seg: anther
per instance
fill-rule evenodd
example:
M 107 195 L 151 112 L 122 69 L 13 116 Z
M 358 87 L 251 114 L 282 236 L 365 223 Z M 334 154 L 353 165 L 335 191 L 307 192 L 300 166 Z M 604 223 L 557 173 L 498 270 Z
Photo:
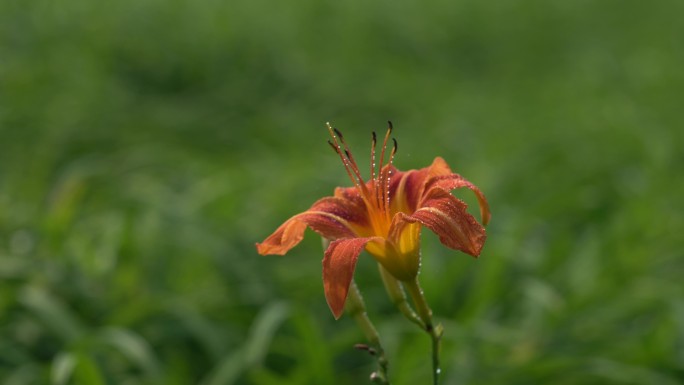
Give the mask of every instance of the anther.
M 343 140 L 343 136 L 341 132 L 336 128 L 333 128 L 334 131 L 338 137 L 342 140 Z
M 397 142 L 395 138 L 392 138 L 393 142 L 393 152 L 395 153 L 397 152 L 398 146 Z
M 355 344 L 354 347 L 355 349 L 365 351 L 372 355 L 376 355 L 377 353 L 376 349 L 373 348 L 365 344 Z
M 389 119 L 388 121 L 388 128 L 390 131 L 390 133 L 393 129 L 393 125 L 391 121 Z

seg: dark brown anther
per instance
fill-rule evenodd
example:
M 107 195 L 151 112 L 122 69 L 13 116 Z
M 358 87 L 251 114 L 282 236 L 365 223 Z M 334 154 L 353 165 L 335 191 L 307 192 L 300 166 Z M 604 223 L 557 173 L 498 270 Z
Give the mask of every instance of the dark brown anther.
M 341 139 L 343 139 L 343 136 L 339 130 L 335 128 L 333 128 L 333 129 L 337 136 Z
M 354 345 L 354 348 L 358 350 L 368 350 L 369 348 L 369 346 L 368 345 L 359 343 Z
M 395 138 L 392 138 L 393 142 L 393 152 L 395 153 L 397 152 L 398 146 L 397 142 Z
M 331 148 L 337 153 L 339 153 L 339 151 L 338 147 L 329 140 L 327 141 Z
M 355 344 L 354 347 L 355 349 L 365 351 L 372 355 L 376 355 L 377 353 L 377 351 L 373 348 L 365 344 Z
M 350 153 L 346 148 L 345 151 L 344 151 L 347 158 L 348 159 L 351 161 L 351 155 Z
M 388 128 L 390 132 L 393 130 L 393 125 L 391 121 L 389 119 L 388 122 Z
M 375 131 L 372 131 L 372 142 L 374 146 L 377 140 Z

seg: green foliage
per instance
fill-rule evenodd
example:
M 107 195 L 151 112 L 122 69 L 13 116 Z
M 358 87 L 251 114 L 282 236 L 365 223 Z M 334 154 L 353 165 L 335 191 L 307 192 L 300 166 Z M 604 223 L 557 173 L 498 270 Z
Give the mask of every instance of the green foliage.
M 365 159 L 371 130 L 383 131 L 386 119 L 394 120 L 399 148 L 396 164 L 403 169 L 424 167 L 438 154 L 488 195 L 493 214 L 488 243 L 479 261 L 443 248 L 434 235 L 425 232 L 421 282 L 438 321 L 445 325 L 442 360 L 445 384 L 674 384 L 684 382 L 684 241 L 683 122 L 680 91 L 684 90 L 683 2 L 602 1 L 450 2 L 364 2 L 166 1 L 64 2 L 7 0 L 0 3 L 0 382 L 7 384 L 364 384 L 375 363 L 352 345 L 364 339 L 349 318 L 334 321 L 322 297 L 320 241 L 312 233 L 286 257 L 258 257 L 253 247 L 286 219 L 348 181 L 337 158 L 327 147 L 324 123 L 329 120 L 345 132 L 359 159 Z M 430 376 L 429 338 L 390 307 L 372 259 L 363 257 L 356 276 L 387 350 L 393 384 L 425 383 Z

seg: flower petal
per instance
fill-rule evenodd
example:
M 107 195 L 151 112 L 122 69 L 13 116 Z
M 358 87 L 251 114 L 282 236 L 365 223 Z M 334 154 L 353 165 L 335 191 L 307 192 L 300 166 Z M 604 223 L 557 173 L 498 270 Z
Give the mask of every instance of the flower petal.
M 430 166 L 416 170 L 410 170 L 406 172 L 395 172 L 396 176 L 392 181 L 390 192 L 393 201 L 392 205 L 393 212 L 413 213 L 420 205 L 420 201 L 426 190 L 427 183 L 435 177 L 452 174 L 452 172 L 445 160 L 440 157 L 436 157 Z
M 257 252 L 262 255 L 271 255 L 275 254 L 280 255 L 284 255 L 288 251 L 299 243 L 303 238 L 304 232 L 307 226 L 306 222 L 298 220 L 298 218 L 301 214 L 287 220 L 284 224 L 283 224 L 272 234 L 261 243 L 256 243 Z
M 405 172 L 399 172 L 397 178 L 393 179 L 390 187 L 391 207 L 393 212 L 399 212 L 410 213 L 416 210 L 419 204 L 423 185 L 427 176 L 427 168 L 417 170 L 412 170 Z
M 308 210 L 292 217 L 283 224 L 262 243 L 257 243 L 257 250 L 261 255 L 274 254 L 283 255 L 303 239 L 304 232 L 307 226 L 315 231 L 325 238 L 331 240 L 356 236 L 357 231 L 366 226 L 367 220 L 365 212 L 356 205 L 344 199 L 337 197 L 327 197 L 318 201 Z
M 491 218 L 491 214 L 488 203 L 485 196 L 479 188 L 458 174 L 450 173 L 452 174 L 435 176 L 427 182 L 426 187 L 428 190 L 432 188 L 437 187 L 449 191 L 455 189 L 466 187 L 475 193 L 479 203 L 481 218 L 483 225 L 487 225 Z
M 360 238 L 340 239 L 332 242 L 325 252 L 323 263 L 323 275 L 324 291 L 327 302 L 335 318 L 338 319 L 343 312 L 345 303 L 357 261 L 359 255 L 367 243 L 378 237 L 369 237 L 367 238 Z
M 439 236 L 440 240 L 445 246 L 462 251 L 476 257 L 478 257 L 486 239 L 485 229 L 476 220 L 473 216 L 466 211 L 467 205 L 462 201 L 454 197 L 448 191 L 434 186 L 427 194 L 423 201 L 422 206 L 411 215 L 404 218 L 410 222 L 419 222 L 429 228 Z
M 451 169 L 448 165 L 446 161 L 442 158 L 438 156 L 434 159 L 432 164 L 428 168 L 428 177 L 434 177 L 444 175 L 448 175 L 453 173 Z
M 354 229 L 360 227 L 367 227 L 369 222 L 367 210 L 362 200 L 354 198 L 350 199 L 335 196 L 331 197 L 322 198 L 313 205 L 310 210 L 327 212 L 336 216 L 344 220 Z
M 334 191 L 334 196 L 338 198 L 344 199 L 357 204 L 363 204 L 363 201 L 356 187 L 336 187 Z

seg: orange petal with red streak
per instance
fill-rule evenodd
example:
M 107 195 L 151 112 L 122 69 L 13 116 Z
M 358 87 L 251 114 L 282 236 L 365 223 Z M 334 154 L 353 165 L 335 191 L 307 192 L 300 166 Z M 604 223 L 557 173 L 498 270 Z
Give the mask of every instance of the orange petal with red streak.
M 338 319 L 342 314 L 357 261 L 359 255 L 367 243 L 376 238 L 371 237 L 367 238 L 353 238 L 336 240 L 331 243 L 325 253 L 323 261 L 323 275 L 324 291 L 327 302 L 335 318 Z
M 475 257 L 479 256 L 486 238 L 485 230 L 472 215 L 466 211 L 467 205 L 462 201 L 454 197 L 447 191 L 440 188 L 432 188 L 425 197 L 422 206 L 411 215 L 404 219 L 411 222 L 420 222 L 438 235 L 442 244 L 450 248 L 462 251 Z
M 485 196 L 479 188 L 458 174 L 450 174 L 436 177 L 427 182 L 426 188 L 430 189 L 436 187 L 449 191 L 451 190 L 465 187 L 471 190 L 477 197 L 480 209 L 481 218 L 483 225 L 487 225 L 491 218 L 491 214 L 488 203 Z

